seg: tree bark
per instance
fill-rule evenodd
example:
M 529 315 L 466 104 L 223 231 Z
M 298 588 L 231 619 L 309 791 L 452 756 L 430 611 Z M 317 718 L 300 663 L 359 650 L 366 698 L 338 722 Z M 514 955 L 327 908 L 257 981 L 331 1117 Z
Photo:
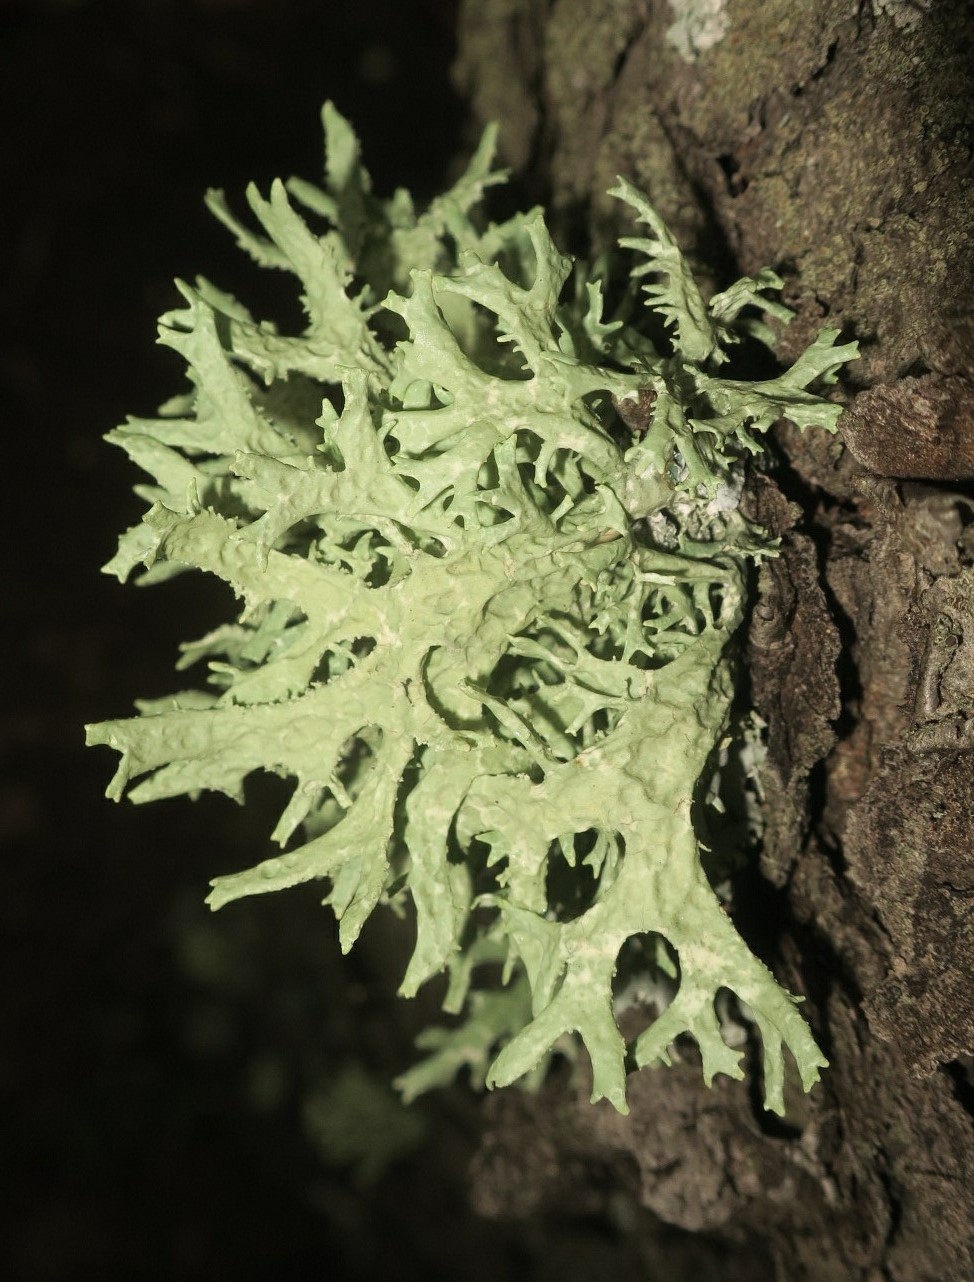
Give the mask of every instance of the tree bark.
M 552 210 L 564 241 L 605 244 L 621 219 L 605 192 L 618 172 L 641 185 L 714 285 L 769 264 L 781 273 L 796 317 L 780 348 L 786 361 L 825 323 L 860 339 L 862 354 L 843 387 L 851 405 L 834 439 L 778 429 L 777 463 L 751 486 L 752 513 L 781 536 L 781 557 L 762 567 L 747 642 L 753 704 L 769 726 L 763 778 L 767 820 L 759 868 L 737 888 L 733 913 L 750 943 L 797 993 L 832 1065 L 808 1099 L 795 1092 L 785 1123 L 770 1123 L 747 1086 L 720 1079 L 707 1091 L 693 1062 L 630 1078 L 630 1118 L 587 1104 L 583 1086 L 554 1082 L 535 1100 L 509 1091 L 493 1098 L 473 1178 L 478 1207 L 492 1216 L 562 1215 L 569 1209 L 623 1218 L 665 1276 L 803 1282 L 961 1282 L 974 1276 L 974 858 L 970 841 L 974 816 L 974 223 L 974 6 L 921 0 L 764 0 L 468 0 L 461 14 L 457 79 L 479 117 L 501 121 L 504 157 Z

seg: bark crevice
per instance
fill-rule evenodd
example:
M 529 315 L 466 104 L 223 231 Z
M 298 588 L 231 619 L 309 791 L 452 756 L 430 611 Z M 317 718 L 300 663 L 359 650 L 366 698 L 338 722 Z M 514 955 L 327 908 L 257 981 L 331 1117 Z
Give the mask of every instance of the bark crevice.
M 639 1223 L 648 1243 L 679 1227 L 672 1277 L 715 1277 L 721 1252 L 763 1245 L 775 1282 L 930 1282 L 974 1276 L 974 1131 L 972 1121 L 974 1034 L 971 818 L 974 803 L 974 546 L 971 493 L 974 465 L 974 235 L 974 5 L 874 6 L 855 3 L 728 5 L 729 29 L 706 53 L 685 62 L 665 39 L 673 10 L 662 0 L 527 0 L 514 23 L 533 33 L 542 120 L 519 116 L 518 74 L 503 46 L 480 39 L 497 0 L 472 0 L 463 8 L 461 56 L 467 83 L 498 107 L 509 155 L 524 154 L 526 137 L 543 138 L 532 183 L 598 247 L 618 229 L 619 214 L 601 194 L 618 171 L 642 185 L 715 284 L 733 272 L 773 265 L 787 278 L 786 299 L 798 315 L 779 346 L 786 362 L 825 320 L 862 340 L 863 356 L 843 388 L 851 405 L 834 439 L 778 432 L 782 462 L 750 488 L 751 513 L 782 536 L 781 556 L 761 568 L 746 652 L 753 703 L 768 724 L 765 832 L 759 867 L 737 890 L 775 915 L 754 939 L 783 980 L 799 992 L 833 1067 L 808 1100 L 796 1096 L 782 1128 L 760 1123 L 746 1088 L 719 1080 L 708 1094 L 687 1065 L 633 1078 L 628 1122 L 588 1107 L 582 1086 L 555 1085 L 534 1101 L 488 1103 L 485 1153 L 523 1153 L 526 1136 L 544 1135 L 561 1197 L 583 1197 L 590 1163 L 623 1153 L 624 1186 L 652 1218 Z M 500 1196 L 495 1175 L 480 1161 L 473 1184 L 484 1206 Z M 533 1197 L 534 1214 L 550 1214 L 551 1189 Z M 509 110 L 495 86 L 514 80 Z

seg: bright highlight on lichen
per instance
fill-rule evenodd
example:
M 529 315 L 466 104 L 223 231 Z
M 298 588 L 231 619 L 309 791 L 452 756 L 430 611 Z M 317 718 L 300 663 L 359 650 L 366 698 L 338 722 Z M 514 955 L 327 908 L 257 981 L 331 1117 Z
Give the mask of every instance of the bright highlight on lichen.
M 573 264 L 555 248 L 539 210 L 491 225 L 476 210 L 492 174 L 493 133 L 489 130 L 461 180 L 420 215 L 406 192 L 375 199 L 350 126 L 327 104 L 325 188 L 296 180 L 247 197 L 261 235 L 236 220 L 219 192 L 208 203 L 256 262 L 297 276 L 308 323 L 301 335 L 285 335 L 205 280 L 179 286 L 187 305 L 161 318 L 160 340 L 185 356 L 193 391 L 109 434 L 153 479 L 139 490 L 152 504 L 106 568 L 123 580 L 141 563 L 147 583 L 196 567 L 226 580 L 242 600 L 240 619 L 185 647 L 180 667 L 206 662 L 208 686 L 139 705 L 140 716 L 89 727 L 88 740 L 123 754 L 109 795 L 143 801 L 211 788 L 239 798 L 247 774 L 262 769 L 294 780 L 294 792 L 272 835 L 282 851 L 251 870 L 214 881 L 211 904 L 321 880 L 348 950 L 379 903 L 411 902 L 417 942 L 401 992 L 448 971 L 446 1009 L 462 1018 L 420 1039 L 429 1055 L 400 1081 L 407 1098 L 449 1080 L 462 1066 L 492 1087 L 543 1071 L 549 1055 L 579 1034 L 593 1063 L 594 1095 L 625 1111 L 626 1053 L 612 990 L 621 951 L 639 957 L 658 1013 L 629 1049 L 637 1066 L 667 1061 L 679 1034 L 697 1039 L 706 1076 L 743 1073 L 718 1016 L 724 988 L 744 1002 L 763 1039 L 766 1106 L 782 1112 L 783 1047 L 788 1046 L 807 1090 L 825 1062 L 794 1002 L 742 941 L 703 873 L 694 815 L 730 719 L 733 638 L 742 618 L 746 563 L 772 545 L 735 507 L 744 457 L 776 419 L 832 430 L 840 408 L 807 391 L 857 354 L 826 330 L 789 371 L 761 383 L 721 378 L 726 349 L 743 337 L 771 341 L 757 313 L 786 314 L 763 295 L 782 283 L 768 270 L 704 301 L 676 244 L 645 198 L 622 179 L 613 193 L 631 207 L 646 234 L 620 242 L 636 259 L 630 278 L 607 280 L 605 267 Z

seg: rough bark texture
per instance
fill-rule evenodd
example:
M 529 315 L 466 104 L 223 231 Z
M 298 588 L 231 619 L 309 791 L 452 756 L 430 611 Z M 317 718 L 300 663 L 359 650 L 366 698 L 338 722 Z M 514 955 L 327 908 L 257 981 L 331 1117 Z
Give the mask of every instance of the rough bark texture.
M 632 1078 L 630 1119 L 586 1104 L 584 1084 L 555 1083 L 534 1102 L 507 1092 L 488 1103 L 489 1128 L 473 1173 L 479 1209 L 495 1216 L 616 1213 L 624 1196 L 654 1276 L 816 1282 L 964 1282 L 974 1276 L 974 996 L 974 859 L 971 847 L 974 750 L 974 503 L 974 232 L 970 215 L 974 170 L 974 10 L 970 4 L 770 0 L 695 7 L 656 0 L 469 0 L 462 13 L 457 81 L 482 119 L 499 118 L 506 158 L 554 208 L 564 236 L 604 242 L 619 215 L 603 194 L 617 172 L 641 184 L 714 282 L 770 264 L 783 274 L 797 318 L 782 344 L 786 359 L 826 320 L 861 340 L 863 355 L 845 389 L 852 405 L 833 440 L 779 432 L 780 464 L 750 494 L 755 514 L 782 535 L 782 556 L 762 569 L 748 643 L 753 701 L 770 726 L 764 780 L 768 819 L 760 870 L 736 898 L 740 926 L 785 982 L 798 991 L 833 1066 L 808 1100 L 796 1096 L 785 1124 L 769 1124 L 744 1086 L 719 1081 L 708 1093 L 692 1064 Z M 719 11 L 717 27 L 682 30 L 676 11 Z

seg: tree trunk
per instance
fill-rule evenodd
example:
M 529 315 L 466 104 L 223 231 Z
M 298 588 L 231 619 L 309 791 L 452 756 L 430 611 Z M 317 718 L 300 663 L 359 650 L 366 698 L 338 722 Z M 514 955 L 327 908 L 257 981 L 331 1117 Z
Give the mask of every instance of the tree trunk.
M 970 212 L 974 170 L 974 8 L 919 0 L 764 0 L 469 0 L 461 14 L 458 80 L 481 119 L 500 119 L 505 158 L 552 210 L 563 239 L 606 243 L 621 216 L 605 192 L 618 172 L 640 184 L 714 284 L 770 264 L 786 278 L 785 299 L 797 312 L 780 352 L 787 360 L 825 323 L 860 339 L 862 354 L 844 386 L 851 403 L 835 438 L 778 431 L 776 464 L 751 487 L 753 513 L 782 536 L 781 556 L 762 567 L 747 641 L 753 704 L 768 724 L 763 780 L 767 817 L 760 867 L 736 889 L 734 911 L 741 930 L 804 1006 L 832 1066 L 807 1100 L 796 1093 L 785 1123 L 770 1122 L 747 1086 L 720 1078 L 708 1092 L 692 1062 L 630 1078 L 630 1118 L 587 1104 L 584 1089 L 554 1082 L 535 1100 L 507 1091 L 488 1101 L 489 1127 L 474 1168 L 475 1202 L 487 1215 L 556 1217 L 572 1207 L 633 1225 L 645 1260 L 669 1279 L 774 1279 L 781 1282 L 961 1282 L 974 1276 L 974 915 L 972 678 L 974 674 L 974 234 Z

